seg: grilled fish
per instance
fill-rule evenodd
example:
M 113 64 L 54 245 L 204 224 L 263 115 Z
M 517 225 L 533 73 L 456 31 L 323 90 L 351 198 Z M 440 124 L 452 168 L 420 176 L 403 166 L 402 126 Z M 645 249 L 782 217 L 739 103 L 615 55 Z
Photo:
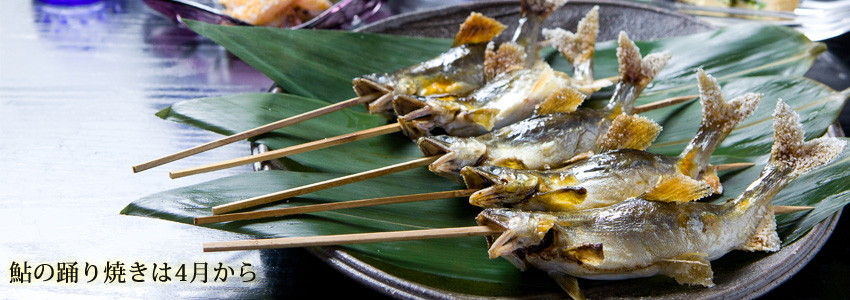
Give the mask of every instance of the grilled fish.
M 353 80 L 354 91 L 360 96 L 371 94 L 377 92 L 383 94 L 380 98 L 368 104 L 370 113 L 393 114 L 392 100 L 395 95 L 407 95 L 426 96 L 438 94 L 446 94 L 464 96 L 484 85 L 483 71 L 485 52 L 488 43 L 505 29 L 504 25 L 495 20 L 474 12 L 463 23 L 453 42 L 452 47 L 446 52 L 430 60 L 390 73 L 369 74 Z
M 537 40 L 543 20 L 566 1 L 559 0 L 523 0 L 522 4 L 523 10 L 521 23 L 512 41 L 501 45 L 497 52 L 493 43 L 489 44 L 485 54 L 484 72 L 487 83 L 466 97 L 454 95 L 424 97 L 413 95 L 398 95 L 393 100 L 393 107 L 403 131 L 406 135 L 414 139 L 419 137 L 432 135 L 432 130 L 439 129 L 452 136 L 476 136 L 521 120 L 530 116 L 538 105 L 549 95 L 560 89 L 569 88 L 568 78 L 555 71 L 539 58 Z
M 530 265 L 547 272 L 560 283 L 570 295 L 577 299 L 582 296 L 573 277 L 608 280 L 653 276 L 659 274 L 673 277 L 678 283 L 711 287 L 713 275 L 710 262 L 733 250 L 756 251 L 776 251 L 780 249 L 780 240 L 775 230 L 772 199 L 786 185 L 800 175 L 830 162 L 843 151 L 847 143 L 838 139 L 825 137 L 805 142 L 799 116 L 780 100 L 774 114 L 774 143 L 769 161 L 759 178 L 738 197 L 719 205 L 698 202 L 678 203 L 651 201 L 641 198 L 634 198 L 608 207 L 572 212 L 528 212 L 503 208 L 486 209 L 476 218 L 479 224 L 495 224 L 506 229 L 497 239 L 488 238 L 490 258 L 504 257 L 523 271 Z
M 460 171 L 467 186 L 472 189 L 484 188 L 470 197 L 471 204 L 483 207 L 511 207 L 525 210 L 556 211 L 578 210 L 606 206 L 631 198 L 643 195 L 644 199 L 664 201 L 693 201 L 722 191 L 715 171 L 708 164 L 711 153 L 736 126 L 756 109 L 761 99 L 761 94 L 749 93 L 726 102 L 721 95 L 719 86 L 714 78 L 699 69 L 698 76 L 701 102 L 703 106 L 703 118 L 695 137 L 678 157 L 670 157 L 640 150 L 622 149 L 574 159 L 564 167 L 547 171 L 525 170 L 494 166 L 465 167 Z
M 466 166 L 482 166 L 487 165 L 538 170 L 563 167 L 577 154 L 589 152 L 598 152 L 605 149 L 644 149 L 649 146 L 661 130 L 660 126 L 643 117 L 630 115 L 633 104 L 643 89 L 666 64 L 670 57 L 667 53 L 653 53 L 641 59 L 639 50 L 625 33 L 620 33 L 619 40 L 618 57 L 620 64 L 620 78 L 615 93 L 603 109 L 576 108 L 584 99 L 584 95 L 572 89 L 565 89 L 552 94 L 539 106 L 535 116 L 477 137 L 462 137 L 446 135 L 422 137 L 417 142 L 426 157 L 446 153 L 428 167 L 433 173 L 461 182 L 460 170 Z
M 573 68 L 572 85 L 584 94 L 588 95 L 612 83 L 605 81 L 595 81 L 593 73 L 593 61 L 595 53 L 595 47 L 599 24 L 598 6 L 594 6 L 588 14 L 579 22 L 575 33 L 559 28 L 551 29 L 543 29 L 542 33 L 548 43 L 550 44 L 564 56 Z

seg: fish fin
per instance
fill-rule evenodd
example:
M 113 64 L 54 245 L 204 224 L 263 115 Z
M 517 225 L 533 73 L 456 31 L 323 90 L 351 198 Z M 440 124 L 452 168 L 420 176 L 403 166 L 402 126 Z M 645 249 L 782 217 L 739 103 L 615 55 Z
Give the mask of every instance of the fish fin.
M 653 53 L 641 58 L 640 50 L 632 40 L 631 41 L 626 33 L 621 31 L 619 37 L 619 46 L 617 49 L 617 55 L 619 63 L 619 82 L 623 83 L 627 83 L 641 87 L 646 87 L 665 66 L 669 61 L 671 56 L 668 52 Z
M 700 101 L 702 105 L 702 119 L 696 135 L 679 156 L 677 167 L 679 171 L 690 176 L 696 176 L 708 164 L 708 160 L 711 154 L 716 148 L 738 124 L 754 112 L 761 102 L 762 94 L 748 93 L 726 102 L 722 96 L 720 87 L 716 79 L 699 69 L 697 73 L 700 96 Z
M 528 169 L 528 168 L 524 163 L 523 161 L 515 157 L 512 157 L 508 158 L 501 158 L 492 162 L 492 165 L 501 167 L 505 167 L 515 169 Z
M 487 46 L 485 53 L 484 72 L 486 81 L 489 81 L 502 74 L 515 70 L 521 69 L 525 66 L 526 54 L 524 49 L 520 46 L 514 43 L 509 42 L 501 44 L 497 50 L 494 50 L 494 43 L 490 42 Z
M 575 33 L 570 32 L 560 28 L 552 29 L 544 29 L 542 33 L 553 47 L 557 49 L 570 63 L 573 67 L 575 78 L 583 82 L 593 81 L 592 66 L 592 61 L 594 56 L 599 24 L 598 6 L 594 6 L 579 22 Z
M 538 193 L 527 205 L 536 206 L 542 206 L 542 210 L 549 211 L 564 211 L 575 210 L 576 206 L 577 206 L 584 202 L 587 196 L 587 190 L 582 187 L 565 187 L 554 190 L 540 193 Z
M 547 273 L 572 299 L 577 300 L 582 300 L 586 299 L 578 284 L 578 280 L 574 277 L 562 272 L 555 271 L 551 271 Z
M 749 237 L 747 241 L 736 249 L 753 252 L 754 251 L 762 251 L 775 252 L 781 249 L 781 241 L 776 231 L 776 223 L 774 215 L 773 204 L 768 204 L 766 210 L 753 235 Z
M 506 26 L 494 19 L 485 16 L 474 11 L 460 26 L 460 28 L 454 39 L 452 46 L 453 47 L 465 44 L 471 44 L 489 42 L 497 36 L 502 33 Z
M 604 151 L 623 149 L 645 150 L 655 140 L 663 128 L 653 121 L 642 116 L 621 114 L 617 116 L 603 138 L 600 149 Z
M 716 171 L 716 166 L 708 166 L 705 171 L 701 174 L 700 179 L 710 186 L 711 186 L 714 191 L 714 194 L 722 194 L 723 190 L 722 184 L 718 175 Z
M 642 199 L 665 202 L 685 202 L 694 201 L 709 196 L 713 193 L 713 188 L 703 181 L 698 181 L 681 174 L 676 175 L 664 178 L 646 194 L 645 194 Z
M 711 266 L 706 254 L 702 253 L 689 253 L 666 259 L 662 259 L 659 263 L 661 274 L 674 278 L 679 284 L 700 285 L 708 287 L 715 286 L 712 281 L 713 273 Z
M 587 264 L 593 266 L 598 266 L 604 262 L 604 256 L 603 245 L 601 244 L 585 244 L 571 247 L 561 250 L 566 257 L 579 263 L 580 264 Z
M 793 176 L 800 175 L 823 165 L 827 164 L 844 151 L 847 143 L 837 138 L 823 137 L 804 142 L 804 131 L 798 114 L 780 99 L 774 113 L 774 143 L 772 147 L 769 165 L 790 168 Z
M 573 88 L 565 86 L 557 89 L 545 98 L 543 102 L 538 106 L 536 114 L 539 115 L 545 115 L 557 113 L 569 113 L 574 112 L 587 96 L 579 91 Z
M 637 98 L 643 90 L 666 65 L 671 58 L 670 54 L 666 52 L 649 54 L 645 57 L 641 56 L 639 48 L 628 37 L 626 33 L 621 31 L 619 36 L 617 54 L 619 65 L 619 77 L 614 94 L 606 106 L 605 110 L 611 113 L 611 117 L 623 113 L 630 114 Z

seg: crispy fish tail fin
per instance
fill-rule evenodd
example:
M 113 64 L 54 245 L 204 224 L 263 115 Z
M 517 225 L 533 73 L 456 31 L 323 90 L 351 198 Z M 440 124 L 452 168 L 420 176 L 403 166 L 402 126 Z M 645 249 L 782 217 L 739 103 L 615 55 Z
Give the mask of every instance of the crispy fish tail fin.
M 593 81 L 592 65 L 599 25 L 599 6 L 594 6 L 581 21 L 579 21 L 575 34 L 560 28 L 552 29 L 544 29 L 542 33 L 546 38 L 570 63 L 573 67 L 574 71 L 573 77 L 577 80 L 584 82 Z
M 633 41 L 630 40 L 625 32 L 620 32 L 618 41 L 619 46 L 617 50 L 617 55 L 619 63 L 619 79 L 614 94 L 606 107 L 614 116 L 621 113 L 630 114 L 635 101 L 643 90 L 667 64 L 672 56 L 666 52 L 648 54 L 646 57 L 641 57 L 640 50 Z
M 796 177 L 816 168 L 827 164 L 843 152 L 848 143 L 836 138 L 822 137 L 805 142 L 803 128 L 800 122 L 800 116 L 780 99 L 774 113 L 774 137 L 775 141 L 772 147 L 770 160 L 767 166 L 782 169 L 788 169 L 791 176 Z
M 738 124 L 752 114 L 761 102 L 762 94 L 749 93 L 735 98 L 727 102 L 722 98 L 720 87 L 715 79 L 700 69 L 698 73 L 698 82 L 703 113 L 703 117 L 696 135 L 680 156 L 678 167 L 683 174 L 695 178 L 707 167 L 710 156 L 716 148 Z

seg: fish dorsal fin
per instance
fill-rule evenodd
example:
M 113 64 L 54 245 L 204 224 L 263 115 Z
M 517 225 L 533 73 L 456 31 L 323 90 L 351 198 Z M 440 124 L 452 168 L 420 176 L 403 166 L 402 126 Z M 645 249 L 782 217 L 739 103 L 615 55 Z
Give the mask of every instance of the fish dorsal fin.
M 454 47 L 466 44 L 484 43 L 490 41 L 500 34 L 507 27 L 494 19 L 485 16 L 474 11 L 461 25 L 459 30 L 453 42 L 452 47 Z
M 713 271 L 705 253 L 687 253 L 672 258 L 660 260 L 658 264 L 660 268 L 660 273 L 673 278 L 680 284 L 700 285 L 708 287 L 714 286 L 713 280 Z
M 620 114 L 614 120 L 611 126 L 603 138 L 600 150 L 605 151 L 623 149 L 646 150 L 656 138 L 661 133 L 662 127 L 650 119 L 641 116 Z
M 774 252 L 780 249 L 781 242 L 776 231 L 776 222 L 774 216 L 773 204 L 768 204 L 767 209 L 761 220 L 757 226 L 754 234 L 750 236 L 746 242 L 738 247 L 737 250 L 752 251 L 763 251 Z
M 547 96 L 537 109 L 537 115 L 545 115 L 557 113 L 567 113 L 574 112 L 585 99 L 586 95 L 575 89 L 570 87 L 565 86 L 555 90 L 554 92 Z
M 698 181 L 681 174 L 678 174 L 664 178 L 646 194 L 642 198 L 649 200 L 667 202 L 685 202 L 694 201 L 709 196 L 713 193 L 713 188 L 703 181 Z
M 579 205 L 584 202 L 587 197 L 587 190 L 582 187 L 565 187 L 537 194 L 531 201 L 522 207 L 522 209 L 530 209 L 548 211 L 567 211 L 574 210 Z
M 587 159 L 594 155 L 595 154 L 591 151 L 587 151 L 587 152 L 578 153 L 570 159 L 564 162 L 563 165 L 567 165 L 583 160 Z
M 486 82 L 491 80 L 499 75 L 515 70 L 521 69 L 525 67 L 526 54 L 524 49 L 516 43 L 502 43 L 496 51 L 495 49 L 494 43 L 490 42 L 487 46 L 485 53 L 484 72 Z
M 579 287 L 577 279 L 574 277 L 561 272 L 555 271 L 549 271 L 548 274 L 572 299 L 577 300 L 584 300 L 586 299 L 583 293 Z
M 722 185 L 716 171 L 716 166 L 709 166 L 701 175 L 699 179 L 703 181 L 707 184 L 713 188 L 715 194 L 721 194 L 723 191 Z

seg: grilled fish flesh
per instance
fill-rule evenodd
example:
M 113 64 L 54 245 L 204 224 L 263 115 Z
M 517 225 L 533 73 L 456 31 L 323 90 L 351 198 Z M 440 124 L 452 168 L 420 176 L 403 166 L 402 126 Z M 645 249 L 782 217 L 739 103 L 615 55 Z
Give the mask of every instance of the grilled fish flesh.
M 607 206 L 641 195 L 647 200 L 670 201 L 693 201 L 722 191 L 715 169 L 709 167 L 709 156 L 733 129 L 756 109 L 761 99 L 761 94 L 749 93 L 726 102 L 722 97 L 719 86 L 714 78 L 699 69 L 698 76 L 701 101 L 703 108 L 703 118 L 695 137 L 678 157 L 670 157 L 640 150 L 622 149 L 574 159 L 564 167 L 547 171 L 526 170 L 495 166 L 464 167 L 460 173 L 469 189 L 482 189 L 470 197 L 471 204 L 483 207 L 511 207 L 524 210 L 547 211 L 559 211 L 578 210 Z
M 485 209 L 477 218 L 479 224 L 495 224 L 506 229 L 497 239 L 488 238 L 490 258 L 504 257 L 523 270 L 531 265 L 549 273 L 575 299 L 583 298 L 574 277 L 607 280 L 654 276 L 658 274 L 669 276 L 681 284 L 713 286 L 713 273 L 710 262 L 734 250 L 774 252 L 780 250 L 780 240 L 777 234 L 772 202 L 775 195 L 790 182 L 802 174 L 830 162 L 843 151 L 847 143 L 838 139 L 825 137 L 805 142 L 799 116 L 780 100 L 774 114 L 774 143 L 769 161 L 758 179 L 736 198 L 719 205 L 697 202 L 680 203 L 652 201 L 638 197 L 608 207 L 572 212 L 529 212 L 504 208 Z

